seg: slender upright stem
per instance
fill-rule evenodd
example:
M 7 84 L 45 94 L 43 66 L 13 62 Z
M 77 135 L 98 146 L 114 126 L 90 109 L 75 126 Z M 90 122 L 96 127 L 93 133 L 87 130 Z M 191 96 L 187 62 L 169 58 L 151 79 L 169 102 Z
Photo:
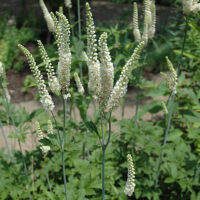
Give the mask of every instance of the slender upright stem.
M 62 163 L 63 177 L 64 181 L 65 193 L 65 199 L 67 200 L 67 184 L 66 177 L 65 166 L 64 151 L 65 146 L 66 130 L 66 101 L 63 97 L 63 110 L 64 114 L 63 119 L 63 134 L 62 149 Z
M 62 143 L 61 136 L 59 130 L 57 121 L 53 112 L 51 110 L 51 113 L 53 117 L 56 127 L 58 135 L 60 146 L 62 149 Z
M 13 161 L 13 155 L 11 150 L 10 149 L 8 142 L 7 137 L 4 130 L 1 120 L 0 121 L 0 126 L 3 137 L 7 148 L 8 153 L 10 157 L 11 161 Z
M 155 187 L 157 187 L 159 179 L 160 171 L 160 169 L 161 165 L 164 152 L 164 148 L 166 144 L 167 140 L 170 127 L 172 118 L 173 111 L 175 99 L 175 95 L 173 92 L 171 102 L 171 106 L 169 116 L 167 127 L 165 131 L 163 145 L 162 143 L 162 148 L 159 158 L 157 174 L 156 176 Z M 178 66 L 178 71 L 177 73 L 178 77 L 179 77 L 181 73 L 181 68 L 180 70 L 182 63 L 183 56 L 186 40 L 188 28 L 189 27 L 188 24 L 188 17 L 186 17 L 186 22 L 183 41 L 181 52 L 179 59 Z
M 48 172 L 46 168 L 47 167 L 43 167 L 45 168 L 45 174 L 47 181 L 50 193 L 52 191 L 51 188 L 52 188 L 51 185 Z
M 173 111 L 174 106 L 175 94 L 172 94 L 171 106 L 169 116 L 167 127 L 165 131 L 163 145 L 162 143 L 162 148 L 161 153 L 159 159 L 158 168 L 156 178 L 155 186 L 157 187 L 160 173 L 160 168 L 164 152 L 164 148 L 166 144 L 168 136 L 171 123 L 171 122 Z
M 78 20 L 78 32 L 79 44 L 82 45 L 81 40 L 81 35 L 82 37 L 81 30 L 81 17 L 80 4 L 80 0 L 77 0 L 77 6 Z M 82 63 L 79 64 L 80 68 L 80 78 L 83 83 L 83 74 Z M 81 50 L 80 52 L 82 53 L 82 46 L 81 47 L 80 46 Z
M 78 20 L 78 35 L 80 41 L 81 39 L 81 18 L 80 5 L 80 0 L 77 0 L 77 6 Z
M 135 126 L 137 126 L 138 117 L 138 113 L 140 100 L 140 88 L 137 89 L 136 103 L 136 107 L 135 120 Z
M 102 139 L 102 200 L 104 200 L 105 196 L 105 190 L 104 185 L 105 179 L 104 181 L 105 175 L 104 171 L 105 165 L 105 154 L 104 139 L 104 131 L 103 122 L 103 118 L 101 115 L 101 125 Z
M 102 200 L 106 199 L 105 198 L 105 155 L 107 147 L 110 141 L 111 135 L 111 114 L 110 112 L 109 121 L 109 134 L 105 145 L 104 143 L 105 139 L 104 134 L 103 119 L 102 115 L 101 117 L 101 123 L 102 139 Z

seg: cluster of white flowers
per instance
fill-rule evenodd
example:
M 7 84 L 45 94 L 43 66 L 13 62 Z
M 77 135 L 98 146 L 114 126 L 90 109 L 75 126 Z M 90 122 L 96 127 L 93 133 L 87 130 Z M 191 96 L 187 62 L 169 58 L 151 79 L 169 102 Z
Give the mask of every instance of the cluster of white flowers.
M 134 4 L 133 9 L 134 7 L 133 12 L 133 22 L 134 28 L 133 32 L 136 42 L 140 42 L 141 40 L 141 34 L 139 29 L 138 20 L 138 7 L 136 2 L 134 2 Z
M 36 130 L 38 141 L 43 139 L 44 137 L 44 135 L 40 127 L 39 121 L 38 123 L 36 120 L 35 124 Z M 43 154 L 45 155 L 49 152 L 47 151 L 50 151 L 50 146 L 42 145 L 44 144 L 40 143 L 40 149 L 41 149 Z
M 97 57 L 97 47 L 96 32 L 92 15 L 91 10 L 91 9 L 88 3 L 86 3 L 86 22 L 87 28 L 86 26 L 87 32 L 87 38 L 88 54 L 88 58 L 87 63 L 89 71 L 89 78 L 88 87 L 90 91 L 94 93 L 94 96 L 98 97 L 100 93 L 101 89 L 100 69 L 100 63 Z
M 119 105 L 122 97 L 126 94 L 127 90 L 128 83 L 128 79 L 132 71 L 138 67 L 138 60 L 141 52 L 144 46 L 144 42 L 139 43 L 139 44 L 134 51 L 134 52 L 131 57 L 123 68 L 119 79 L 115 85 L 108 100 L 106 107 L 106 110 L 107 112 L 112 110 Z
M 105 107 L 111 93 L 113 88 L 114 78 L 114 69 L 109 50 L 107 44 L 107 33 L 103 33 L 100 38 L 99 41 L 99 53 L 101 64 L 100 70 L 101 82 L 101 83 L 100 102 L 99 102 L 102 108 L 104 108 Z
M 60 91 L 66 100 L 70 96 L 69 92 L 70 82 L 71 58 L 72 59 L 70 47 L 70 26 L 68 21 L 65 16 L 61 12 L 57 12 L 58 19 L 52 12 L 50 15 L 54 25 L 54 30 L 57 44 L 58 48 L 59 57 L 58 68 L 58 78 L 56 77 L 55 72 L 47 53 L 41 41 L 38 41 L 38 44 L 41 55 L 46 68 L 48 79 L 48 83 L 52 92 L 53 92 L 59 95 Z M 54 104 L 51 97 L 48 92 L 42 75 L 32 55 L 26 48 L 21 45 L 19 46 L 26 56 L 28 60 L 31 70 L 36 80 L 39 91 L 40 96 L 40 100 L 44 108 L 48 111 L 52 111 L 54 107 Z
M 144 25 L 142 37 L 139 29 L 138 16 L 138 10 L 137 3 L 134 3 L 133 10 L 133 22 L 134 28 L 133 33 L 136 41 L 139 42 L 144 41 L 146 45 L 147 43 L 149 38 L 153 38 L 155 34 L 156 24 L 156 11 L 155 0 L 144 0 Z
M 4 63 L 0 62 L 0 79 L 2 77 L 4 72 L 3 64 Z
M 45 20 L 46 20 L 47 25 L 50 32 L 54 32 L 55 31 L 54 26 L 54 22 L 45 4 L 43 0 L 40 0 L 40 6 L 43 12 Z
M 84 89 L 79 77 L 77 72 L 75 72 L 74 75 L 75 80 L 78 90 L 78 91 L 80 94 L 84 94 Z
M 50 87 L 51 91 L 57 94 L 59 94 L 59 93 L 61 89 L 60 85 L 56 76 L 55 77 L 54 67 L 53 67 L 46 51 L 41 41 L 39 40 L 38 39 L 38 44 L 41 56 L 42 56 L 43 61 L 45 64 L 48 77 L 48 83 Z
M 183 0 L 183 13 L 187 15 L 191 13 L 196 13 L 200 11 L 200 3 L 198 3 L 198 0 Z
M 87 18 L 86 23 L 87 21 L 87 30 L 88 50 L 88 54 L 86 58 L 89 70 L 89 79 L 88 88 L 94 92 L 97 98 L 101 111 L 106 112 L 110 112 L 115 108 L 120 105 L 121 98 L 126 94 L 128 83 L 128 78 L 132 71 L 138 67 L 138 62 L 139 56 L 144 46 L 144 42 L 141 42 L 135 50 L 133 54 L 122 70 L 120 77 L 113 89 L 114 75 L 114 69 L 109 50 L 107 44 L 107 36 L 106 32 L 101 35 L 98 43 L 99 47 L 99 51 L 100 63 L 97 57 L 97 49 L 95 29 L 91 11 L 90 7 L 88 3 L 86 3 Z
M 65 6 L 68 8 L 72 8 L 72 4 L 71 0 L 65 0 Z
M 68 96 L 70 84 L 70 74 L 72 58 L 71 54 L 70 45 L 70 26 L 68 21 L 65 16 L 61 13 L 57 12 L 56 14 L 58 15 L 59 21 L 52 13 L 52 17 L 54 21 L 55 26 L 55 30 L 57 43 L 59 56 L 58 71 L 58 78 L 63 96 Z
M 50 111 L 52 111 L 54 108 L 54 104 L 50 95 L 46 87 L 45 83 L 43 79 L 43 77 L 32 55 L 24 46 L 20 45 L 18 45 L 21 50 L 23 51 L 27 58 L 28 62 L 30 66 L 30 68 L 36 80 L 38 89 L 39 90 L 40 100 L 45 110 Z
M 166 74 L 162 72 L 161 73 L 165 78 L 167 82 L 169 88 L 173 94 L 176 94 L 177 92 L 177 88 L 178 80 L 177 73 L 168 57 L 166 57 L 167 63 L 170 73 L 169 75 Z
M 135 188 L 135 171 L 133 163 L 132 157 L 129 153 L 127 156 L 128 168 L 128 177 L 124 191 L 125 194 L 129 196 L 132 196 L 133 193 Z

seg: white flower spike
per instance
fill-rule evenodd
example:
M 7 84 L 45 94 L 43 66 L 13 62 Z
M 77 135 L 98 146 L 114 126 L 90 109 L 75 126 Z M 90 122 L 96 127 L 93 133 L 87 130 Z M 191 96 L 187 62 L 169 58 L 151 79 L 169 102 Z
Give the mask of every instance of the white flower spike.
M 40 0 L 40 6 L 43 12 L 45 20 L 46 20 L 47 25 L 50 32 L 54 32 L 55 31 L 54 26 L 54 22 L 45 4 L 43 0 Z
M 19 47 L 23 52 L 27 58 L 30 68 L 36 80 L 39 93 L 40 97 L 40 102 L 41 102 L 43 106 L 46 111 L 53 111 L 54 107 L 54 104 L 50 95 L 46 87 L 45 83 L 43 79 L 43 77 L 32 55 L 24 46 L 20 45 L 18 45 Z
M 133 163 L 132 157 L 129 153 L 127 156 L 128 168 L 128 177 L 124 191 L 125 194 L 129 196 L 132 196 L 133 193 L 135 188 L 135 171 Z
M 100 37 L 99 42 L 99 53 L 101 64 L 100 70 L 101 76 L 101 89 L 99 101 L 101 109 L 104 109 L 111 93 L 113 88 L 114 78 L 114 69 L 112 61 L 111 63 L 111 58 L 109 50 L 107 44 L 107 33 L 103 33 Z
M 134 69 L 138 68 L 138 60 L 141 52 L 144 46 L 144 42 L 140 42 L 142 43 L 139 43 L 131 57 L 123 68 L 119 79 L 115 85 L 112 91 L 106 106 L 106 112 L 112 111 L 112 110 L 120 105 L 121 98 L 126 94 L 127 90 L 128 83 L 128 79 L 131 73 Z
M 88 55 L 88 61 L 87 63 L 89 71 L 89 78 L 88 87 L 91 92 L 93 92 L 94 96 L 97 97 L 99 96 L 101 90 L 101 86 L 100 67 L 100 63 L 97 57 L 97 47 L 96 32 L 94 24 L 93 17 L 91 11 L 91 9 L 88 3 L 86 3 L 86 21 L 87 37 Z

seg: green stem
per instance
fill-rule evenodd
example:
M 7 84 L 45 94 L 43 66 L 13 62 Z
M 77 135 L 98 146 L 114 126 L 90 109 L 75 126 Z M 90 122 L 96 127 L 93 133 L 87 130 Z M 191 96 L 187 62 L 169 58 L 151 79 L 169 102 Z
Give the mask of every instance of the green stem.
M 101 123 L 102 139 L 102 200 L 106 199 L 105 198 L 105 155 L 107 147 L 110 141 L 111 135 L 111 113 L 110 111 L 109 122 L 109 133 L 106 144 L 104 144 L 104 138 L 105 140 L 104 135 L 103 121 L 103 117 L 101 115 Z
M 13 161 L 13 155 L 11 150 L 10 149 L 8 142 L 7 137 L 4 130 L 1 120 L 0 121 L 0 126 L 3 137 L 7 148 L 7 150 L 10 156 L 11 162 Z
M 175 99 L 175 94 L 172 94 L 171 107 L 169 115 L 169 118 L 166 130 L 165 131 L 164 139 L 162 147 L 161 153 L 159 157 L 157 173 L 156 177 L 155 186 L 157 187 L 159 179 L 161 163 L 162 163 L 162 159 L 164 154 L 164 148 L 166 144 L 169 131 L 171 123 L 171 122 L 173 111 Z M 183 42 L 180 56 L 178 66 L 178 74 L 177 72 L 178 77 L 179 77 L 181 73 L 181 68 L 180 70 L 182 63 L 184 50 L 186 41 L 187 33 L 189 27 L 188 22 L 188 17 L 186 17 L 186 24 L 184 34 Z
M 136 103 L 136 108 L 135 121 L 135 126 L 137 126 L 138 118 L 138 114 L 140 99 L 140 88 L 137 89 Z
M 82 54 L 82 50 L 81 35 L 82 37 L 81 30 L 81 17 L 80 4 L 80 0 L 77 0 L 77 6 L 78 20 L 78 34 L 79 42 L 81 46 L 81 51 L 80 51 Z M 79 64 L 80 68 L 80 78 L 83 84 L 83 74 L 82 63 Z
M 161 165 L 164 152 L 164 148 L 166 144 L 169 131 L 171 123 L 171 122 L 173 111 L 174 106 L 175 94 L 172 94 L 171 106 L 169 116 L 167 127 L 165 131 L 163 145 L 162 143 L 162 148 L 159 158 L 157 173 L 156 178 L 155 185 L 157 188 L 160 173 L 160 169 Z
M 80 0 L 77 0 L 77 5 L 78 19 L 78 35 L 80 41 L 81 39 L 81 19 L 80 6 Z
M 63 110 L 64 114 L 63 121 L 63 134 L 62 149 L 62 163 L 63 177 L 64 181 L 65 193 L 65 199 L 67 200 L 67 185 L 66 176 L 65 167 L 64 152 L 65 143 L 66 133 L 66 101 L 63 97 Z
M 61 136 L 59 130 L 57 121 L 53 112 L 51 110 L 51 113 L 55 123 L 58 135 L 60 146 L 62 149 L 62 145 Z
M 52 191 L 51 188 L 52 188 L 51 185 L 48 172 L 46 168 L 47 167 L 43 167 L 45 168 L 45 174 L 47 181 L 50 193 Z

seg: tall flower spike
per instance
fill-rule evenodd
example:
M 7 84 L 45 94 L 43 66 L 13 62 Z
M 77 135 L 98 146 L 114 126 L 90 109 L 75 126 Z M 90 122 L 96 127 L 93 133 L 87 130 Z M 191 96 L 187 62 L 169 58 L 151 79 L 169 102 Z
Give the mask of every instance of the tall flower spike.
M 36 132 L 38 140 L 40 140 L 44 138 L 44 135 L 40 127 L 40 125 L 38 121 L 35 122 Z M 46 146 L 41 143 L 40 144 L 40 148 L 43 154 L 45 155 L 49 152 L 47 151 L 50 151 L 50 146 Z
M 176 71 L 173 66 L 173 65 L 169 59 L 170 58 L 166 57 L 168 67 L 170 71 L 170 81 L 171 79 L 170 84 L 169 86 L 173 93 L 175 94 L 177 93 L 176 89 L 177 87 L 177 83 L 178 79 Z
M 54 67 L 53 67 L 46 51 L 41 41 L 39 40 L 38 39 L 38 44 L 41 56 L 42 56 L 43 61 L 45 64 L 46 69 L 48 78 L 48 83 L 50 87 L 51 91 L 57 94 L 59 94 L 59 93 L 61 89 L 60 85 L 56 76 L 55 77 Z
M 149 26 L 150 26 L 152 22 L 152 18 L 151 5 L 151 0 L 144 0 L 144 19 L 148 25 Z
M 97 43 L 96 36 L 96 32 L 92 15 L 91 10 L 91 9 L 88 3 L 86 3 L 86 20 L 87 38 L 88 56 L 88 61 L 87 63 L 89 71 L 89 78 L 88 87 L 90 91 L 94 93 L 94 96 L 98 97 L 100 93 L 101 89 L 100 70 L 100 64 L 97 58 L 97 46 L 96 41 Z
M 152 20 L 151 24 L 150 24 L 148 32 L 149 38 L 153 38 L 155 34 L 156 28 L 156 11 L 155 0 L 151 0 L 151 6 Z
M 177 89 L 177 83 L 178 79 L 177 74 L 171 62 L 168 58 L 169 57 L 166 57 L 167 63 L 170 73 L 169 75 L 165 74 L 166 73 L 161 72 L 161 76 L 162 74 L 165 79 L 166 79 L 167 83 L 168 86 L 172 93 L 176 94 L 177 92 L 176 87 Z
M 132 196 L 133 193 L 135 188 L 135 171 L 133 163 L 132 157 L 129 153 L 127 156 L 128 168 L 128 177 L 125 188 L 124 193 L 129 196 Z
M 75 72 L 74 75 L 75 80 L 78 90 L 79 93 L 83 95 L 84 93 L 84 89 L 79 77 L 77 72 Z
M 144 27 L 143 31 L 142 40 L 143 41 L 146 46 L 148 42 L 148 23 L 146 22 L 146 18 L 144 21 Z
M 111 63 L 111 58 L 109 50 L 107 44 L 107 33 L 103 33 L 100 37 L 99 42 L 99 52 L 101 64 L 100 72 L 101 76 L 101 89 L 99 101 L 100 105 L 101 108 L 104 109 L 111 93 L 113 88 L 114 76 L 114 69 L 112 61 Z
M 4 63 L 0 62 L 0 79 L 2 77 L 4 72 L 3 64 Z
M 19 47 L 23 52 L 27 58 L 30 68 L 36 80 L 39 93 L 40 97 L 40 100 L 45 110 L 50 111 L 52 111 L 54 108 L 54 104 L 50 95 L 47 89 L 41 73 L 37 66 L 35 61 L 32 55 L 24 46 L 20 45 L 18 45 Z
M 183 0 L 183 13 L 187 15 L 191 13 L 196 13 L 200 11 L 200 3 L 198 3 L 198 0 Z
M 65 16 L 61 13 L 57 12 L 56 14 L 58 15 L 59 19 L 59 21 L 56 26 L 56 37 L 59 55 L 58 72 L 58 76 L 59 82 L 61 86 L 63 96 L 66 98 L 69 96 L 70 78 L 71 63 L 72 55 L 71 57 L 70 42 L 70 26 L 68 21 Z
M 138 20 L 138 7 L 136 2 L 134 2 L 133 9 L 133 22 L 134 28 L 133 32 L 136 42 L 141 42 L 141 34 L 139 29 Z
M 65 0 L 65 6 L 68 8 L 72 8 L 72 4 L 71 0 Z
M 138 61 L 141 52 L 144 47 L 144 42 L 140 42 L 142 43 L 139 43 L 131 57 L 123 68 L 119 79 L 115 85 L 112 91 L 106 106 L 106 112 L 108 112 L 119 106 L 121 99 L 126 94 L 127 90 L 128 83 L 128 79 L 132 71 L 138 67 Z
M 40 0 L 40 6 L 43 12 L 45 20 L 46 20 L 47 25 L 50 32 L 54 32 L 54 22 L 45 4 L 43 0 Z

